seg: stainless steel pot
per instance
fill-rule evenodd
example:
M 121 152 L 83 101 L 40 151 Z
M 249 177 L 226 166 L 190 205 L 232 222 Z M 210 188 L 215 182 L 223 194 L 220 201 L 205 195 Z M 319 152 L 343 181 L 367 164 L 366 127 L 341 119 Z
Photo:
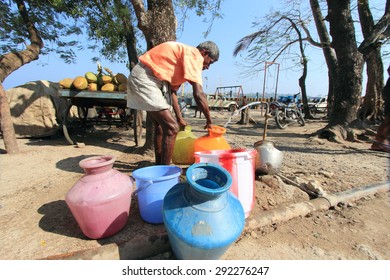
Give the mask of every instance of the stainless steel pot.
M 274 142 L 266 140 L 262 140 L 255 142 L 254 147 L 257 151 L 255 163 L 255 171 L 256 175 L 272 175 L 278 173 L 282 166 L 283 160 L 283 153 L 275 148 Z

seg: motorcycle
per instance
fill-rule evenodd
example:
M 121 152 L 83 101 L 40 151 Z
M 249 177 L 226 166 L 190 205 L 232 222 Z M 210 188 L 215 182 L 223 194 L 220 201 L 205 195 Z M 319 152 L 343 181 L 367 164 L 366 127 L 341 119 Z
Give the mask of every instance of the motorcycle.
M 281 129 L 285 129 L 288 125 L 290 122 L 297 121 L 301 126 L 305 126 L 305 121 L 303 115 L 302 109 L 301 108 L 297 106 L 295 102 L 292 102 L 288 104 L 280 103 L 282 102 L 272 101 L 269 106 L 271 113 L 271 114 L 275 119 L 277 127 Z

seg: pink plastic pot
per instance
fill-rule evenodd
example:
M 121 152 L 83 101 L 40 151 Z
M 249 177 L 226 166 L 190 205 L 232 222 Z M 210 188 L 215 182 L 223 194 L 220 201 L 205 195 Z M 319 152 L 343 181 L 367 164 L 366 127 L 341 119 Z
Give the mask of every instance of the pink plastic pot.
M 67 192 L 65 200 L 82 231 L 86 236 L 92 239 L 98 239 L 107 237 L 113 235 L 119 231 L 126 225 L 130 211 L 131 197 L 134 187 L 133 183 L 130 177 L 114 169 L 113 166 L 115 159 L 113 156 L 96 156 L 82 160 L 79 164 L 84 170 L 86 174 L 78 180 L 74 186 Z

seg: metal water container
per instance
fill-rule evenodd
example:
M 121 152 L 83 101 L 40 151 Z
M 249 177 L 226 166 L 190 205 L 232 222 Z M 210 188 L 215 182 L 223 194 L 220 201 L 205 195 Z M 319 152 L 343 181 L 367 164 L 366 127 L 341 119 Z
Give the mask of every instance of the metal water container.
M 256 175 L 270 175 L 277 174 L 282 167 L 283 159 L 283 153 L 279 150 L 275 148 L 274 142 L 266 140 L 260 140 L 254 144 L 254 148 L 257 150 L 257 154 L 255 164 L 255 171 Z

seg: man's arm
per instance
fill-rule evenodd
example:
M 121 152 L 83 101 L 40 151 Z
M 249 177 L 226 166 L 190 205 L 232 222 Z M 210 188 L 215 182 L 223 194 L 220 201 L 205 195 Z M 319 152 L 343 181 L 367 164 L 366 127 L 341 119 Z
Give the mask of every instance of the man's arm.
M 174 112 L 176 116 L 177 121 L 180 127 L 185 127 L 187 124 L 187 122 L 183 119 L 180 108 L 177 97 L 176 92 L 172 90 L 171 92 L 172 98 L 172 105 Z
M 210 113 L 206 98 L 201 85 L 193 82 L 190 82 L 193 88 L 193 96 L 198 108 L 204 115 L 206 119 L 206 124 L 204 128 L 207 129 L 211 128 L 211 126 L 212 122 Z

